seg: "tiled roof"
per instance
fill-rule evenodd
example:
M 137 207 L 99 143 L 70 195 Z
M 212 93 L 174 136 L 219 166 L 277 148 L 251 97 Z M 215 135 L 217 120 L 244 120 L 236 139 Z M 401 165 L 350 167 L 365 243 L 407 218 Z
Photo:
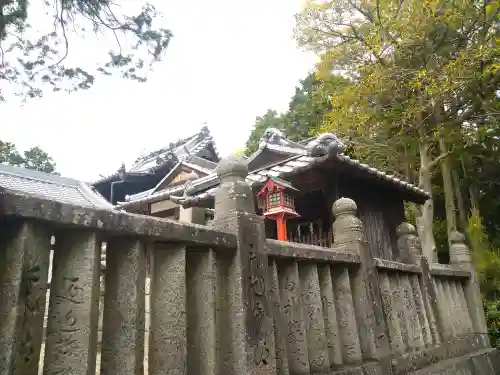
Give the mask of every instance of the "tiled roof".
M 178 185 L 169 189 L 158 191 L 159 187 L 165 182 L 165 180 L 171 177 L 183 166 L 187 167 L 196 172 L 200 172 L 206 175 L 210 174 L 216 169 L 217 164 L 202 158 L 198 157 L 195 155 L 188 155 L 185 159 L 179 162 L 154 188 L 126 197 L 126 202 L 120 202 L 119 205 L 123 207 L 129 206 L 133 204 L 137 204 L 147 202 L 151 203 L 155 201 L 164 199 L 165 194 L 169 194 L 182 192 L 185 188 L 185 184 Z
M 259 153 L 266 148 L 275 151 L 290 155 L 287 159 L 272 164 L 251 172 L 247 177 L 246 181 L 253 187 L 266 181 L 268 177 L 278 177 L 283 178 L 312 168 L 329 160 L 334 160 L 361 172 L 367 176 L 371 176 L 426 199 L 430 196 L 421 189 L 397 177 L 382 172 L 344 154 L 345 146 L 337 137 L 331 134 L 322 134 L 312 139 L 306 144 L 297 143 L 286 140 L 279 131 L 268 129 L 261 142 L 259 151 L 248 159 L 250 161 Z M 205 177 L 194 181 L 190 185 L 185 187 L 183 196 L 178 196 L 178 191 L 173 191 L 165 197 L 185 206 L 197 205 L 206 200 L 213 198 L 217 186 L 219 182 L 215 172 Z
M 185 188 L 185 185 L 179 185 L 168 189 L 162 190 L 152 194 L 152 189 L 142 193 L 137 194 L 133 196 L 134 200 L 130 200 L 125 202 L 118 202 L 118 207 L 124 209 L 133 206 L 139 205 L 143 203 L 151 203 L 163 200 L 168 199 L 174 194 L 182 194 Z
M 110 204 L 90 186 L 83 182 L 73 179 L 27 169 L 0 164 L 0 187 L 29 195 L 33 195 L 65 203 L 73 204 L 79 206 L 107 209 L 111 209 L 114 207 Z
M 173 159 L 180 161 L 190 155 L 196 156 L 203 150 L 211 145 L 218 156 L 214 140 L 209 130 L 206 126 L 202 128 L 200 132 L 161 149 L 144 156 L 137 159 L 134 164 L 127 172 L 135 174 L 147 173 L 155 170 L 165 164 L 160 161 L 164 160 L 165 163 Z M 103 178 L 93 183 L 94 185 L 116 177 L 118 176 L 118 172 L 114 174 Z

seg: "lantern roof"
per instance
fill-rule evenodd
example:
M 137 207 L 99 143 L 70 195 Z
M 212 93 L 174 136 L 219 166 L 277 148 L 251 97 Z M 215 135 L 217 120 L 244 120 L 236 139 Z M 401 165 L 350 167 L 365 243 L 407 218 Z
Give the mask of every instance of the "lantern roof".
M 299 191 L 298 189 L 293 186 L 290 182 L 277 177 L 271 176 L 269 176 L 268 181 L 271 180 L 272 180 L 278 184 L 283 186 L 284 187 L 292 190 Z
M 295 191 L 299 191 L 298 189 L 294 187 L 291 183 L 287 181 L 273 176 L 273 177 L 269 176 L 261 189 L 257 195 L 258 196 L 262 195 L 263 194 L 273 185 L 277 185 L 281 187 L 282 188 L 291 190 Z

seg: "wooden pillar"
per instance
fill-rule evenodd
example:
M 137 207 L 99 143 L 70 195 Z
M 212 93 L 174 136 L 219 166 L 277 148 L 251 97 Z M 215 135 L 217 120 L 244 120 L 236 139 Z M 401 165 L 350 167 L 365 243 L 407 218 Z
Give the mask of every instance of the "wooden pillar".
M 287 236 L 286 221 L 282 214 L 281 216 L 276 219 L 277 225 L 277 239 L 280 241 L 287 241 Z

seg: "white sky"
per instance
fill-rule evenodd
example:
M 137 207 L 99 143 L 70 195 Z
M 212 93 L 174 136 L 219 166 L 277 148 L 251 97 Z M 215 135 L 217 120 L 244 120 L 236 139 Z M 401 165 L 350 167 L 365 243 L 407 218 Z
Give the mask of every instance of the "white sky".
M 249 134 L 256 116 L 263 115 L 268 108 L 284 111 L 299 79 L 304 77 L 314 64 L 314 56 L 298 50 L 292 36 L 294 24 L 293 14 L 299 10 L 301 0 L 162 0 L 152 0 L 164 14 L 164 24 L 175 33 L 164 59 L 158 64 L 146 83 L 129 82 L 120 78 L 98 77 L 96 85 L 90 90 L 69 94 L 48 92 L 43 99 L 31 100 L 22 106 L 16 99 L 7 98 L 7 104 L 0 104 L 2 119 L 0 126 L 0 140 L 13 142 L 22 150 L 38 145 L 50 154 L 56 161 L 58 171 L 63 175 L 93 182 L 100 174 L 107 175 L 116 171 L 123 160 L 128 168 L 139 153 L 164 147 L 170 142 L 198 131 L 206 121 L 214 137 L 220 153 L 224 155 L 241 149 Z M 110 48 L 111 39 L 98 41 L 93 38 L 70 40 L 70 59 L 84 65 L 92 64 Z M 138 0 L 122 0 L 135 5 L 143 3 Z

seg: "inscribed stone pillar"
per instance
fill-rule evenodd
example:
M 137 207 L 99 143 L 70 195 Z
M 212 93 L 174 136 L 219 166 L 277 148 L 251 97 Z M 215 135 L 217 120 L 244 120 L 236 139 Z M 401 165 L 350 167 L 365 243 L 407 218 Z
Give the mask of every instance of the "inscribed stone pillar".
M 0 375 L 36 375 L 38 371 L 38 365 L 42 340 L 42 335 L 45 306 L 46 289 L 49 265 L 50 243 L 50 230 L 41 223 L 29 222 L 15 221 L 2 224 L 2 240 L 0 244 L 0 275 L 1 279 L 0 298 Z
M 336 314 L 338 322 L 339 336 L 341 345 L 342 359 L 343 363 L 350 364 L 358 364 L 362 362 L 358 326 L 356 321 L 354 303 L 351 288 L 351 282 L 348 270 L 346 267 L 332 266 L 331 271 L 332 281 L 335 299 Z
M 386 317 L 390 335 L 390 341 L 393 352 L 401 354 L 405 352 L 405 344 L 402 336 L 400 319 L 398 316 L 398 312 L 395 308 L 395 304 L 389 277 L 387 272 L 382 272 L 379 276 L 380 282 L 380 286 L 382 297 L 383 306 Z
M 289 375 L 287 340 L 288 334 L 287 330 L 288 328 L 285 319 L 281 300 L 279 283 L 278 268 L 276 261 L 273 260 L 270 265 L 271 281 L 271 286 L 270 290 L 271 300 L 273 306 L 274 320 L 275 346 L 276 357 L 277 375 Z
M 465 243 L 465 236 L 455 230 L 450 236 L 450 263 L 459 265 L 466 269 L 470 272 L 470 276 L 466 281 L 464 287 L 465 296 L 467 303 L 467 307 L 472 323 L 473 333 L 481 335 L 486 346 L 489 346 L 489 341 L 483 307 L 483 303 L 479 286 L 479 281 L 477 275 L 468 246 Z
M 149 375 L 161 375 L 166 373 L 170 375 L 185 375 L 187 371 L 187 330 L 186 307 L 186 249 L 184 245 L 175 243 L 162 243 L 155 246 L 154 255 L 150 303 L 151 313 L 151 329 L 149 339 Z
M 329 372 L 330 364 L 327 345 L 328 343 L 325 333 L 325 329 L 318 272 L 316 264 L 305 264 L 300 266 L 299 273 L 301 282 L 302 300 L 304 311 L 303 315 L 305 320 L 308 352 L 311 373 Z
M 101 247 L 96 234 L 88 231 L 73 229 L 56 234 L 56 248 L 54 254 L 47 332 L 44 367 L 44 374 L 62 374 L 87 375 L 95 373 L 97 344 L 99 296 L 100 260 Z
M 212 249 L 190 249 L 187 255 L 187 322 L 188 352 L 189 356 L 187 365 L 188 369 L 187 373 L 195 375 L 201 374 L 206 375 L 214 375 L 218 373 L 217 367 L 216 319 L 216 294 L 217 290 L 216 259 L 216 255 Z
M 326 335 L 328 343 L 328 354 L 330 362 L 330 367 L 333 368 L 342 364 L 342 349 L 340 341 L 339 325 L 338 323 L 336 309 L 336 304 L 332 279 L 331 269 L 329 264 L 318 264 L 318 272 L 324 320 Z
M 452 320 L 448 298 L 444 288 L 444 279 L 436 277 L 433 280 L 434 288 L 436 292 L 437 297 L 438 313 L 441 317 L 442 323 L 441 334 L 443 339 L 450 340 L 453 338 L 454 334 Z
M 440 337 L 445 331 L 445 319 L 440 312 L 437 299 L 437 292 L 430 273 L 429 260 L 423 255 L 421 243 L 416 229 L 413 225 L 404 222 L 397 227 L 396 231 L 398 239 L 397 241 L 400 255 L 403 255 L 402 261 L 411 264 L 415 264 L 421 267 L 422 272 L 422 276 L 416 276 L 410 279 L 417 306 L 420 293 L 423 306 L 423 310 L 420 310 L 425 314 L 427 319 L 421 318 L 422 327 L 424 336 L 427 324 L 429 328 L 431 337 L 426 340 L 427 345 L 437 344 L 441 341 Z
M 303 312 L 302 300 L 300 297 L 300 280 L 297 260 L 283 262 L 281 269 L 280 282 L 281 299 L 283 306 L 284 319 L 287 327 L 287 349 L 290 374 L 310 374 L 309 358 L 305 322 Z
M 231 335 L 232 345 L 232 353 L 229 358 L 233 372 L 244 375 L 251 374 L 276 373 L 276 367 L 272 310 L 268 291 L 270 283 L 268 275 L 268 260 L 265 251 L 265 232 L 263 219 L 254 213 L 254 200 L 252 190 L 245 180 L 248 173 L 248 167 L 246 162 L 242 157 L 232 156 L 221 161 L 216 170 L 220 180 L 220 184 L 215 194 L 215 213 L 212 226 L 217 229 L 233 233 L 237 236 L 238 245 L 229 269 L 228 296 L 228 305 L 231 319 L 226 334 Z
M 146 271 L 145 252 L 144 245 L 138 240 L 125 237 L 111 239 L 107 247 L 103 325 L 101 363 L 101 374 L 143 375 L 145 316 L 145 287 Z
M 373 256 L 367 243 L 362 222 L 356 216 L 357 206 L 353 200 L 346 198 L 341 198 L 333 204 L 332 211 L 336 219 L 333 225 L 334 243 L 333 247 L 358 254 L 362 260 L 359 268 L 352 271 L 352 290 L 356 316 L 360 328 L 359 332 L 361 348 L 364 359 L 376 359 L 387 358 L 390 352 L 387 326 L 385 322 L 379 285 L 378 275 Z

